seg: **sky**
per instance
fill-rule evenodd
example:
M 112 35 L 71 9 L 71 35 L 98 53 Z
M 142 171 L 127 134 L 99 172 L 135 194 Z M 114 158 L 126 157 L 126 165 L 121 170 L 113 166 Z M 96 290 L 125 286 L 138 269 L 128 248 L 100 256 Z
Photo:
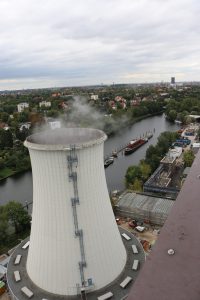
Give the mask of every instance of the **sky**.
M 199 23 L 200 9 L 200 0 L 194 0 L 0 0 L 0 90 L 10 89 L 37 88 L 67 86 L 77 86 L 101 84 L 124 83 L 169 82 L 171 77 L 175 76 L 177 81 L 200 81 L 200 27 Z

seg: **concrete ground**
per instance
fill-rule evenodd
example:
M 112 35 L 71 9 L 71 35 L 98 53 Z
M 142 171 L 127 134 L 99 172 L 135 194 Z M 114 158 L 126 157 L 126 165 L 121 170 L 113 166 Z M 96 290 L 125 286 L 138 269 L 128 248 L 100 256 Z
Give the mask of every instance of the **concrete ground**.
M 137 238 L 133 235 L 120 226 L 119 225 L 120 236 L 123 233 L 127 233 L 131 240 L 127 240 L 122 237 L 122 240 L 126 249 L 127 255 L 127 259 L 124 268 L 117 278 L 102 289 L 92 291 L 87 293 L 87 300 L 96 300 L 99 296 L 103 295 L 108 292 L 112 292 L 113 296 L 112 299 L 114 300 L 125 299 L 132 285 L 135 281 L 137 276 L 145 261 L 145 254 L 142 246 Z M 46 292 L 35 285 L 30 279 L 26 271 L 26 262 L 28 251 L 28 249 L 23 249 L 22 244 L 17 247 L 10 260 L 8 266 L 7 279 L 11 290 L 16 297 L 21 300 L 27 300 L 27 298 L 23 293 L 22 295 L 21 288 L 26 285 L 34 294 L 32 298 L 37 300 L 42 299 L 55 300 L 71 300 L 80 299 L 80 295 L 70 296 L 64 296 L 54 295 L 50 293 Z M 131 277 L 132 284 L 128 284 L 126 288 L 121 288 L 120 284 L 127 276 Z M 21 280 L 17 284 L 14 279 L 13 272 L 17 269 L 21 275 Z M 133 261 L 136 257 L 139 262 L 140 267 L 136 270 L 132 270 Z M 14 263 L 17 254 L 22 255 L 20 262 L 20 264 L 16 266 Z M 133 253 L 132 245 L 136 245 L 138 252 L 137 254 Z M 27 242 L 28 238 L 23 241 L 23 245 Z

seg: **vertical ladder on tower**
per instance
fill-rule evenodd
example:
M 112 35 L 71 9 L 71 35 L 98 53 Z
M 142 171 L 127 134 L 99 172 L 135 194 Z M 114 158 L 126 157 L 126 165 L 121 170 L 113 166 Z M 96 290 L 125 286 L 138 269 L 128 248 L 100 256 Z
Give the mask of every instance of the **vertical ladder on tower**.
M 79 239 L 80 252 L 81 260 L 78 264 L 79 266 L 81 281 L 82 286 L 82 290 L 81 295 L 82 299 L 86 299 L 85 288 L 84 290 L 85 283 L 84 268 L 86 267 L 85 252 L 84 247 L 83 230 L 79 228 L 77 210 L 77 205 L 80 205 L 79 197 L 78 192 L 77 176 L 77 172 L 73 170 L 77 167 L 78 163 L 78 158 L 76 152 L 75 145 L 71 145 L 73 146 L 70 146 L 70 151 L 68 156 L 67 156 L 69 175 L 69 180 L 72 181 L 73 185 L 73 192 L 74 194 L 71 200 L 73 215 L 75 233 L 75 237 L 78 237 Z

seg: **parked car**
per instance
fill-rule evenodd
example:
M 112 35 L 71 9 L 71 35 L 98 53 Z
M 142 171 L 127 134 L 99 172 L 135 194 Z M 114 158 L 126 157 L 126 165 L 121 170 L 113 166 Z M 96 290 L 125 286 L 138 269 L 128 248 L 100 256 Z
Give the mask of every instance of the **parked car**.
M 135 229 L 136 230 L 139 232 L 144 232 L 145 231 L 145 227 L 141 226 L 136 226 Z

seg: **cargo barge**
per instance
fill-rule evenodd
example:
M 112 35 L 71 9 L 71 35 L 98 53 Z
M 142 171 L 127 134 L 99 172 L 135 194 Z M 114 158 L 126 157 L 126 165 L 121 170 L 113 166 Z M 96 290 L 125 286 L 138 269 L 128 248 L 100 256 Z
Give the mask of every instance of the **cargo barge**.
M 138 139 L 130 141 L 126 148 L 125 147 L 124 154 L 126 155 L 130 154 L 137 150 L 140 147 L 147 142 L 148 142 L 148 139 L 146 138 L 142 138 Z

